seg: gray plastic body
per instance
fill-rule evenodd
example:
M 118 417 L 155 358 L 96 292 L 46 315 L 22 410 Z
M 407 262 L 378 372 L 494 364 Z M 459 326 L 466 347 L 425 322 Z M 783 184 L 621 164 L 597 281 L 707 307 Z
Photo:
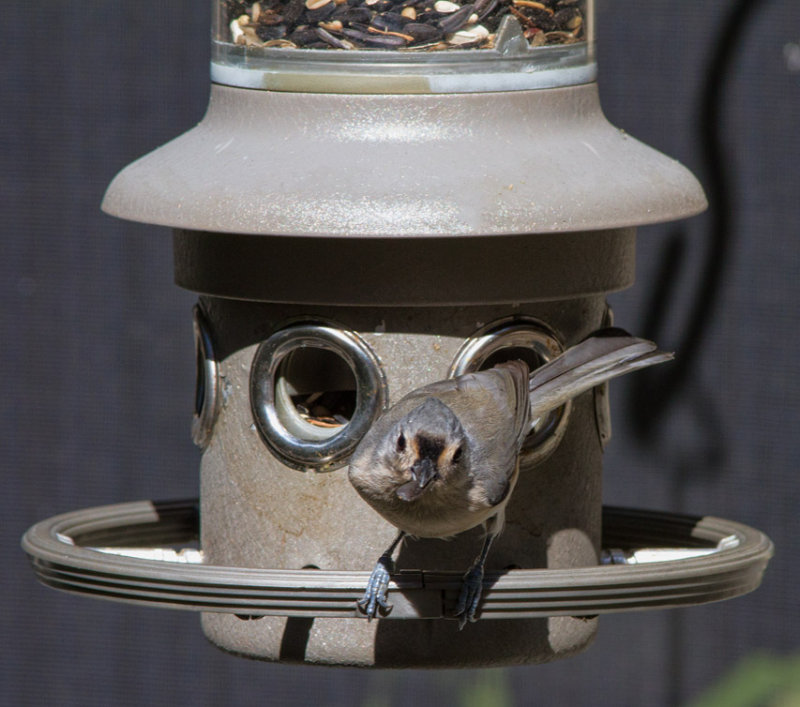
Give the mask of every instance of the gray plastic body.
M 607 323 L 606 294 L 633 283 L 635 226 L 690 216 L 706 207 L 702 190 L 687 169 L 609 125 L 602 114 L 594 83 L 549 89 L 439 95 L 281 92 L 214 85 L 207 115 L 196 128 L 124 169 L 109 186 L 102 208 L 114 216 L 174 227 L 176 282 L 205 295 L 201 300 L 215 353 L 222 401 L 204 448 L 201 470 L 201 522 L 204 557 L 214 565 L 292 571 L 311 566 L 327 570 L 369 570 L 391 540 L 395 530 L 360 499 L 347 481 L 346 469 L 302 472 L 285 463 L 268 448 L 253 422 L 249 378 L 257 345 L 293 321 L 318 321 L 354 332 L 372 348 L 385 376 L 389 405 L 414 387 L 446 377 L 464 342 L 491 322 L 524 315 L 542 321 L 566 347 Z M 567 616 L 531 619 L 481 620 L 458 634 L 456 622 L 439 619 L 378 620 L 269 616 L 249 622 L 228 614 L 203 614 L 205 635 L 225 650 L 262 659 L 384 667 L 452 667 L 535 663 L 572 655 L 590 644 L 597 620 Z M 490 571 L 509 567 L 565 569 L 596 566 L 600 551 L 602 450 L 608 435 L 604 398 L 594 390 L 574 401 L 562 440 L 543 462 L 524 470 L 507 510 L 508 524 L 489 556 Z M 477 528 L 451 541 L 426 540 L 404 544 L 397 559 L 400 570 L 465 571 L 479 549 L 481 532 Z M 411 601 L 396 591 L 391 602 Z
M 446 377 L 462 343 L 482 325 L 511 314 L 529 315 L 550 324 L 566 344 L 572 344 L 602 325 L 606 310 L 604 296 L 528 304 L 512 309 L 503 304 L 463 307 L 383 308 L 274 305 L 203 297 L 208 324 L 219 348 L 219 371 L 227 394 L 201 465 L 201 544 L 207 561 L 216 565 L 293 570 L 314 566 L 323 570 L 370 570 L 397 532 L 358 496 L 348 480 L 346 467 L 331 471 L 297 471 L 272 454 L 255 429 L 248 393 L 248 379 L 257 343 L 295 318 L 313 316 L 356 331 L 376 353 L 386 377 L 390 404 L 420 385 Z M 261 659 L 382 667 L 428 667 L 489 666 L 543 662 L 573 654 L 586 647 L 596 632 L 596 619 L 563 617 L 478 621 L 459 632 L 456 620 L 430 619 L 367 622 L 364 618 L 316 618 L 307 620 L 270 616 L 246 622 L 231 614 L 203 614 L 204 633 L 223 649 Z M 486 568 L 495 571 L 510 567 L 567 569 L 597 565 L 600 551 L 602 450 L 594 391 L 574 401 L 565 434 L 557 448 L 543 463 L 523 469 L 506 513 L 507 525 L 492 548 Z M 396 556 L 398 571 L 466 571 L 481 548 L 482 530 L 477 528 L 450 540 L 418 540 L 405 542 Z M 391 592 L 390 602 L 402 605 L 416 600 L 415 593 Z

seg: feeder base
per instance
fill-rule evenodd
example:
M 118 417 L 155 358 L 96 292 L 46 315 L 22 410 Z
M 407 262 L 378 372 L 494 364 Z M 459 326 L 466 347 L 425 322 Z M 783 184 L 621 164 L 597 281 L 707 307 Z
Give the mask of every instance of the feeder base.
M 597 618 L 557 617 L 509 621 L 499 620 L 480 620 L 459 631 L 457 621 L 442 620 L 368 621 L 359 619 L 276 617 L 268 616 L 254 621 L 223 614 L 203 614 L 202 629 L 210 641 L 225 651 L 252 658 L 270 661 L 378 668 L 486 668 L 547 662 L 579 653 L 591 644 L 597 629 Z M 446 651 L 438 650 L 443 644 L 448 647 Z

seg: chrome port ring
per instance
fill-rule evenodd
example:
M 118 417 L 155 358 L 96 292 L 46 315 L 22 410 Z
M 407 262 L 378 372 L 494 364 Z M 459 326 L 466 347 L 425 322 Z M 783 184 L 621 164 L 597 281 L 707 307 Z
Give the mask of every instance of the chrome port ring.
M 467 339 L 457 353 L 449 371 L 449 376 L 453 377 L 491 367 L 500 360 L 491 362 L 506 349 L 508 354 L 503 360 L 514 358 L 513 353 L 518 353 L 532 369 L 553 359 L 564 351 L 564 347 L 552 331 L 540 321 L 530 317 L 508 317 L 493 322 L 480 329 Z M 524 442 L 520 456 L 520 463 L 527 468 L 540 463 L 554 451 L 565 433 L 572 406 L 570 401 L 566 404 L 548 413 L 535 422 L 533 429 Z
M 253 360 L 250 377 L 250 402 L 257 429 L 269 448 L 284 464 L 294 469 L 323 471 L 335 469 L 345 464 L 357 444 L 386 407 L 388 399 L 385 377 L 378 358 L 366 342 L 354 332 L 319 323 L 300 323 L 279 330 L 259 345 Z M 281 377 L 281 365 L 296 351 L 317 349 L 338 355 L 349 367 L 355 386 L 355 405 L 350 419 L 341 424 L 323 428 L 311 424 L 302 418 L 292 402 L 285 382 Z
M 193 325 L 196 359 L 196 387 L 193 420 L 191 430 L 191 434 L 194 444 L 203 449 L 207 447 L 211 439 L 215 422 L 219 412 L 219 373 L 213 344 L 205 317 L 199 305 L 195 305 L 193 309 Z

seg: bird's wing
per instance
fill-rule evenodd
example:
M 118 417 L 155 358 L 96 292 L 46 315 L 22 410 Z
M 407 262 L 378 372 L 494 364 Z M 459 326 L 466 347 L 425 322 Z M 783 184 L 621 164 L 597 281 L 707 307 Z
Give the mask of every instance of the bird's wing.
M 654 342 L 634 337 L 621 329 L 612 328 L 599 331 L 533 372 L 529 384 L 532 420 L 559 406 L 567 400 L 608 380 L 635 370 L 671 360 L 674 354 L 658 350 Z
M 507 376 L 510 385 L 509 398 L 513 397 L 514 407 L 514 415 L 511 427 L 511 437 L 518 452 L 530 429 L 531 417 L 529 386 L 529 377 L 530 373 L 528 365 L 520 360 L 516 360 L 503 363 L 495 366 L 494 371 L 501 372 Z
M 494 506 L 506 498 L 516 470 L 520 447 L 530 428 L 530 407 L 528 389 L 529 367 L 522 361 L 512 361 L 487 370 L 457 377 L 457 392 L 446 401 L 458 416 L 471 440 L 472 457 L 470 464 L 476 483 L 480 487 L 488 505 Z

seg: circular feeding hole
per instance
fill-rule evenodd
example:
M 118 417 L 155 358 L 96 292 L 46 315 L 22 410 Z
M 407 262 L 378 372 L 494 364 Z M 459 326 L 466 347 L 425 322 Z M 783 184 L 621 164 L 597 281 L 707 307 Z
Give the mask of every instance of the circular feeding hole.
M 301 439 L 311 441 L 328 439 L 339 433 L 352 419 L 356 409 L 357 387 L 355 376 L 347 362 L 336 352 L 308 346 L 293 351 L 283 358 L 275 373 L 276 409 L 280 420 L 289 432 Z
M 545 361 L 539 353 L 529 347 L 517 346 L 508 346 L 499 349 L 488 355 L 482 364 L 480 365 L 479 370 L 486 370 L 505 362 L 516 360 L 522 360 L 527 364 L 530 370 L 534 370 L 543 364 Z

